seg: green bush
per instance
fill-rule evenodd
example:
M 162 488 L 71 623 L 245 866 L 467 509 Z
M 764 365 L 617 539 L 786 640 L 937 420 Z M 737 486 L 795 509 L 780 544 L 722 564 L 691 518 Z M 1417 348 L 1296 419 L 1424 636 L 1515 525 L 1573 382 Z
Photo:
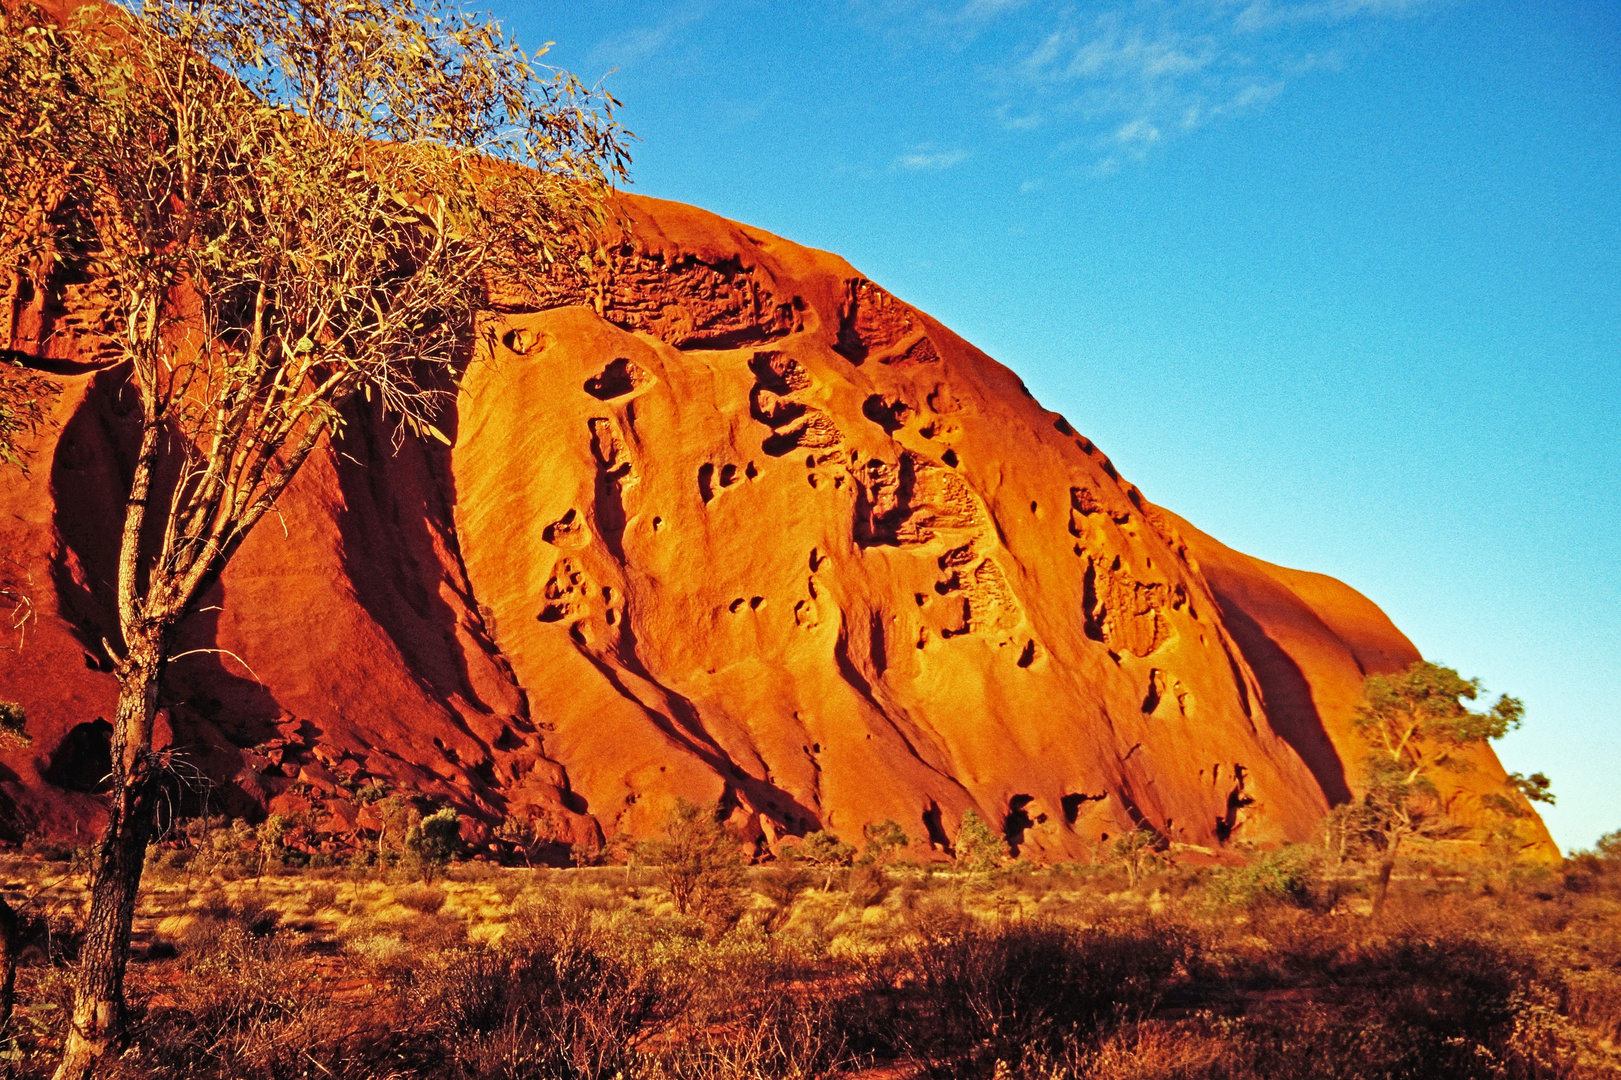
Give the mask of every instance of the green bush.
M 736 892 L 742 880 L 744 862 L 737 839 L 719 821 L 719 807 L 703 808 L 678 797 L 666 821 L 663 838 L 645 845 L 645 856 L 658 866 L 678 912 L 682 914 L 694 913 L 715 925 L 735 917 L 739 904 Z
M 823 890 L 830 891 L 835 870 L 852 865 L 857 850 L 829 831 L 821 830 L 808 834 L 796 845 L 787 850 L 792 859 L 818 867 L 824 871 Z
M 460 847 L 460 831 L 459 816 L 454 808 L 444 807 L 408 828 L 404 840 L 406 851 L 417 864 L 424 882 L 429 881 L 448 864 Z
M 894 860 L 899 852 L 904 851 L 910 844 L 910 839 L 899 824 L 891 819 L 886 819 L 880 822 L 867 824 L 862 831 L 866 841 L 862 855 L 862 862 L 886 864 Z
M 1110 849 L 1114 859 L 1126 871 L 1129 885 L 1134 888 L 1140 883 L 1149 870 L 1162 861 L 1159 849 L 1162 845 L 1160 836 L 1149 828 L 1137 828 L 1116 839 Z
M 1317 863 L 1312 851 L 1304 845 L 1287 844 L 1242 867 L 1216 874 L 1212 882 L 1213 896 L 1227 903 L 1242 906 L 1272 903 L 1306 907 L 1312 904 L 1319 877 Z
M 988 827 L 975 810 L 967 809 L 963 815 L 954 847 L 954 856 L 957 867 L 971 875 L 987 875 L 998 869 L 1007 852 L 1006 843 Z

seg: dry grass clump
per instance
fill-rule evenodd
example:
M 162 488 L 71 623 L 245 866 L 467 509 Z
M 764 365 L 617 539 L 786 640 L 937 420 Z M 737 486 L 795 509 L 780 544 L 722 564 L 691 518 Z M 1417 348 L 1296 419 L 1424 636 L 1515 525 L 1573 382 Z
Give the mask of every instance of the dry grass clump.
M 396 900 L 401 906 L 424 915 L 432 915 L 438 913 L 444 906 L 447 899 L 447 893 L 442 887 L 426 884 L 412 884 L 399 889 L 396 895 Z
M 1152 1004 L 1159 985 L 1186 959 L 1192 941 L 1180 927 L 1156 924 L 1081 929 L 1043 922 L 986 923 L 956 912 L 934 923 L 924 922 L 895 947 L 868 957 L 863 965 L 863 985 L 845 1022 L 852 1047 L 876 1057 L 915 1060 L 941 1075 L 964 1075 L 1032 1051 L 1057 1052 L 1064 1043 L 1096 1030 L 1103 1022 L 1144 1013 Z
M 1621 1074 L 1621 859 L 1574 860 L 1560 873 L 1517 867 L 1486 877 L 1445 866 L 1401 877 L 1379 922 L 1369 919 L 1357 880 L 1325 881 L 1299 851 L 1258 852 L 1247 867 L 1218 870 L 1158 865 L 1129 876 L 1117 867 L 1028 868 L 967 876 L 918 867 L 866 865 L 813 874 L 794 866 L 749 868 L 718 903 L 679 906 L 658 873 L 612 868 L 563 871 L 457 867 L 431 885 L 321 873 L 158 884 L 144 895 L 130 980 L 135 1018 L 130 1045 L 110 1076 L 248 1080 L 315 1077 L 493 1080 L 539 1077 L 705 1080 L 859 1076 L 1133 1080 L 1596 1080 Z M 8 1063 L 15 1077 L 48 1076 L 60 1038 L 74 944 L 66 892 L 53 923 L 35 917 Z
M 478 1078 L 526 1075 L 600 1077 L 625 1075 L 633 1064 L 642 1032 L 657 1018 L 663 991 L 657 970 L 626 955 L 613 939 L 611 924 L 585 907 L 558 897 L 552 904 L 525 906 L 496 949 L 476 947 L 446 953 L 411 989 L 412 1004 L 448 1040 L 453 1075 Z
M 393 1038 L 332 1007 L 313 973 L 301 962 L 295 943 L 279 935 L 256 936 L 238 920 L 187 951 L 185 970 L 166 980 L 162 991 L 147 998 L 134 1023 L 130 1049 L 118 1059 L 108 1075 L 115 1078 L 182 1077 L 288 1077 L 314 1074 L 364 1076 L 368 1060 L 379 1067 L 369 1075 L 386 1076 L 380 1069 L 394 1051 Z

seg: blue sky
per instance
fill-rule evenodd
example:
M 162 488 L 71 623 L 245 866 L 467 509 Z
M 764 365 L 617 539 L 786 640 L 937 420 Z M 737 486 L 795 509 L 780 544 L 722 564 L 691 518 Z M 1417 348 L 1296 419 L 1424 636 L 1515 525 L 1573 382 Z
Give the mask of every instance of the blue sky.
M 1509 769 L 1549 773 L 1560 801 L 1544 815 L 1562 847 L 1582 847 L 1621 824 L 1621 16 L 1615 4 L 1468 0 L 1172 0 L 1075 4 L 1021 0 L 830 0 L 789 5 L 751 0 L 597 1 L 567 5 L 495 4 L 494 10 L 523 43 L 557 42 L 547 59 L 618 95 L 635 134 L 634 191 L 686 201 L 838 254 L 1015 369 L 1042 401 L 1095 440 L 1145 493 L 1229 544 L 1267 560 L 1337 575 L 1377 601 L 1426 653 L 1527 702 L 1527 725 L 1499 747 Z

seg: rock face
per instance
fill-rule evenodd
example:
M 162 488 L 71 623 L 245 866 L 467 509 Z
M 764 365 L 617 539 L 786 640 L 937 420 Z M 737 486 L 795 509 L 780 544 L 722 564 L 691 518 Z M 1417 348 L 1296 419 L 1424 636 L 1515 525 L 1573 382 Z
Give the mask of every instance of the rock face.
M 735 824 L 762 843 L 824 827 L 856 840 L 864 823 L 890 818 L 943 852 L 972 807 L 1031 859 L 1086 858 L 1102 839 L 1141 825 L 1188 846 L 1305 838 L 1331 803 L 1348 797 L 1363 750 L 1349 721 L 1364 673 L 1400 668 L 1419 654 L 1374 605 L 1339 582 L 1243 557 L 1147 501 L 1086 438 L 1036 402 L 1011 372 L 836 258 L 678 204 L 627 197 L 628 230 L 591 286 L 497 305 L 485 354 L 470 368 L 451 429 L 454 447 L 394 441 L 384 423 L 360 413 L 238 553 L 215 594 L 187 627 L 164 697 L 173 744 L 210 779 L 212 808 L 307 812 L 313 827 L 339 837 L 366 824 L 350 793 L 364 781 L 457 804 L 483 824 L 531 817 L 560 844 L 652 833 L 677 796 L 728 806 Z M 0 328 L 14 353 L 61 383 L 53 427 L 39 438 L 31 475 L 0 471 L 0 582 L 23 618 L 0 655 L 0 694 L 28 707 L 34 745 L 5 753 L 0 814 L 14 828 L 68 829 L 93 816 L 116 688 L 102 641 L 112 631 L 113 558 L 133 433 L 123 372 L 100 361 L 96 305 L 79 285 L 47 280 L 11 294 Z M 1463 798 L 1501 784 L 1503 770 L 1484 752 Z

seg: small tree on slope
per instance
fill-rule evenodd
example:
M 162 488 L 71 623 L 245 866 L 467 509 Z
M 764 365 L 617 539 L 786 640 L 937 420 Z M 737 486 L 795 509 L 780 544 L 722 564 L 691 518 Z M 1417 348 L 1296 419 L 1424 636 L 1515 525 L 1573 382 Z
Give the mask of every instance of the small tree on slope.
M 1463 703 L 1477 698 L 1482 688 L 1478 679 L 1463 679 L 1456 670 L 1418 660 L 1399 674 L 1367 676 L 1355 721 L 1373 747 L 1366 765 L 1365 792 L 1357 811 L 1380 851 L 1374 902 L 1375 917 L 1382 910 L 1396 860 L 1404 840 L 1450 827 L 1433 783 L 1435 773 L 1442 771 L 1462 772 L 1471 766 L 1457 751 L 1503 737 L 1522 723 L 1523 707 L 1521 701 L 1503 694 L 1487 711 L 1473 711 Z M 1524 792 L 1511 778 L 1510 787 Z
M 0 256 L 12 267 L 48 248 L 100 286 L 138 430 L 117 566 L 116 627 L 105 644 L 119 681 L 107 829 L 96 849 L 74 1012 L 58 1078 L 84 1078 L 121 1035 L 123 976 L 135 898 L 164 761 L 151 744 L 160 686 L 178 626 L 312 453 L 337 434 L 362 397 L 408 432 L 429 434 L 471 348 L 475 319 L 491 290 L 519 287 L 595 220 L 603 191 L 626 162 L 610 106 L 565 76 L 544 79 L 495 27 L 437 0 L 150 0 L 137 11 L 89 5 L 60 27 L 28 8 L 0 18 L 0 236 L 12 239 Z M 44 229 L 51 243 L 21 250 Z

